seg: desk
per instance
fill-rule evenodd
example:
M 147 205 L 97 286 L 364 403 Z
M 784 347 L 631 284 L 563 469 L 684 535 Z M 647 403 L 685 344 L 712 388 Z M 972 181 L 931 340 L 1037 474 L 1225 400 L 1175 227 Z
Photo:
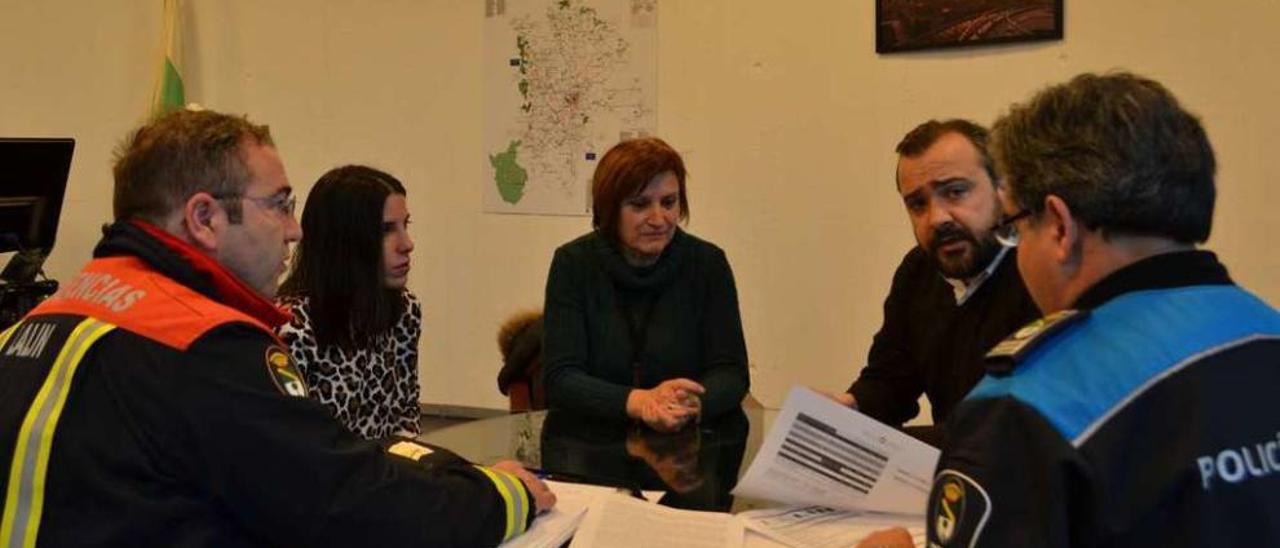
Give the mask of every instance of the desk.
M 737 511 L 765 505 L 757 501 L 735 500 L 728 494 L 762 443 L 765 431 L 776 417 L 778 411 L 755 408 L 696 425 L 674 434 L 660 434 L 632 423 L 590 420 L 561 413 L 541 411 L 515 414 L 452 426 L 421 436 L 420 441 L 447 448 L 474 462 L 487 464 L 510 458 L 565 479 L 639 490 L 660 490 L 669 492 L 660 502 L 671 507 L 700 510 Z

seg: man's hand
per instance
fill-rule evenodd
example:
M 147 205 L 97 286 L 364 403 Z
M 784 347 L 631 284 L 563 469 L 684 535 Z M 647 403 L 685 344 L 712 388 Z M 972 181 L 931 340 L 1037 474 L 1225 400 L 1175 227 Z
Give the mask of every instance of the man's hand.
M 672 432 L 680 429 L 691 419 L 698 416 L 701 410 L 701 397 L 705 392 L 705 388 L 690 379 L 679 378 L 668 380 L 651 389 L 633 389 L 628 396 L 626 407 L 628 416 L 642 421 L 655 430 L 663 432 Z
M 906 529 L 899 527 L 878 531 L 864 538 L 857 546 L 857 548 L 914 548 L 914 544 L 911 536 Z
M 823 390 L 816 390 L 822 395 L 846 407 L 853 409 L 857 409 L 857 404 L 853 395 L 847 392 L 834 393 Z
M 534 500 L 538 515 L 547 511 L 556 505 L 556 497 L 546 484 L 527 470 L 518 462 L 511 460 L 505 460 L 494 464 L 490 468 L 513 474 L 521 480 Z

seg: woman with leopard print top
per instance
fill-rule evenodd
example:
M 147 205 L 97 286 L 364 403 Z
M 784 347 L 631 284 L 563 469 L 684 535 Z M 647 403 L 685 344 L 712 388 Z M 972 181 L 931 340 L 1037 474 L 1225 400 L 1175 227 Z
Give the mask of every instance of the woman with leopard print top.
M 422 312 L 418 300 L 406 287 L 413 244 L 406 227 L 409 223 L 405 188 L 399 180 L 384 172 L 364 166 L 347 166 L 333 169 L 320 178 L 310 192 L 300 221 L 306 238 L 296 246 L 290 273 L 281 287 L 279 303 L 291 310 L 294 319 L 277 331 L 309 384 L 311 396 L 327 407 L 338 420 L 365 439 L 382 439 L 398 433 L 412 435 L 419 433 L 419 391 L 417 361 Z

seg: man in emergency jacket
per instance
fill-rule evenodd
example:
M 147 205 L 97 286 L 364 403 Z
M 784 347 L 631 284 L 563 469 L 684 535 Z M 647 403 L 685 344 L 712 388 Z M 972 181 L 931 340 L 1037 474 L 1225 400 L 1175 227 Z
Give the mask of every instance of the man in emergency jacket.
M 485 468 L 405 440 L 386 449 L 357 439 L 307 396 L 307 388 L 270 328 L 288 319 L 270 304 L 291 243 L 301 237 L 288 180 L 267 128 L 225 114 L 181 110 L 138 129 L 123 144 L 115 160 L 114 223 L 106 228 L 90 264 L 0 338 L 0 463 L 0 495 L 4 499 L 0 546 L 493 546 L 526 530 L 537 513 L 555 504 L 546 486 L 512 461 Z

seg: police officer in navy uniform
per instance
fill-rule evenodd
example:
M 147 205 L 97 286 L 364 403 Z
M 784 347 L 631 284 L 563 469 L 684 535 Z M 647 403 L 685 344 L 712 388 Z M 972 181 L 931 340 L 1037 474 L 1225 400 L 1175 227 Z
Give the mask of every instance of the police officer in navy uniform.
M 1045 316 L 995 347 L 988 356 L 988 374 L 957 409 L 926 511 L 930 546 L 1280 546 L 1280 413 L 1274 412 L 1275 390 L 1280 384 L 1280 313 L 1233 282 L 1215 254 L 1195 248 L 1209 237 L 1215 194 L 1213 152 L 1201 124 L 1160 83 L 1127 73 L 1103 75 L 1085 74 L 1044 90 L 1024 104 L 1016 105 L 994 125 L 993 152 L 1008 182 L 1001 233 L 1007 239 L 1018 239 L 1018 266 L 1032 296 Z
M 358 439 L 316 404 L 271 328 L 288 319 L 270 303 L 291 242 L 301 237 L 288 180 L 267 128 L 232 115 L 182 110 L 140 128 L 123 144 L 115 165 L 114 224 L 107 227 L 90 263 L 57 293 L 0 337 L 0 481 L 3 504 L 0 546 L 491 546 L 524 532 L 537 513 L 555 503 L 545 485 L 511 461 L 485 468 L 407 441 L 384 448 Z

